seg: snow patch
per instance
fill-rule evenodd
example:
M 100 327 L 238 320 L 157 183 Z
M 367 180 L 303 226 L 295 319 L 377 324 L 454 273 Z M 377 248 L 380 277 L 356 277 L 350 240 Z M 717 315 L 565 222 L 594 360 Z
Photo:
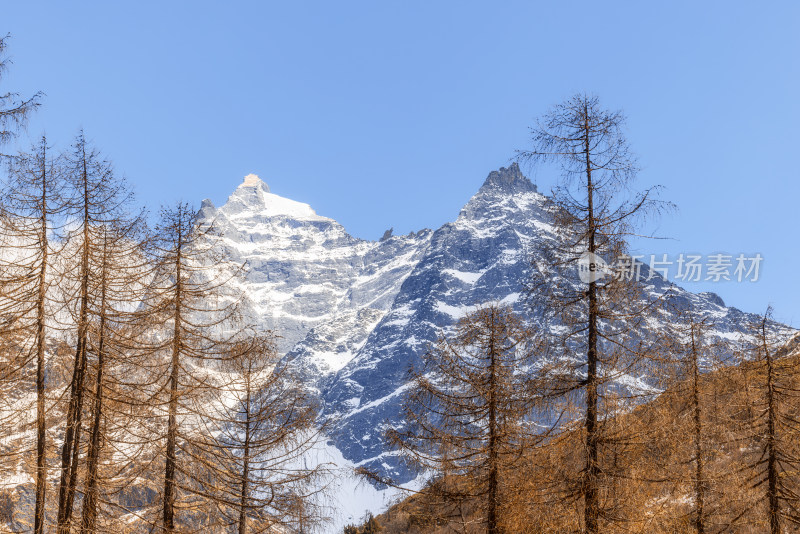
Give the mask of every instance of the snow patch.
M 390 506 L 408 495 L 408 492 L 395 488 L 377 489 L 354 474 L 354 469 L 356 465 L 344 458 L 340 450 L 330 442 L 322 443 L 315 448 L 316 462 L 327 463 L 336 466 L 334 475 L 326 492 L 328 496 L 327 504 L 332 513 L 331 521 L 323 527 L 322 531 L 327 534 L 340 534 L 346 524 L 359 524 L 368 511 L 376 515 L 383 512 Z M 418 490 L 425 480 L 421 476 L 405 485 L 411 491 Z
M 451 276 L 467 284 L 472 285 L 482 276 L 485 271 L 473 272 L 469 272 L 461 271 L 453 269 L 443 269 L 442 272 L 443 274 Z
M 328 352 L 318 351 L 314 353 L 314 358 L 328 368 L 329 372 L 336 372 L 343 368 L 346 364 L 352 360 L 353 356 L 352 352 Z
M 460 319 L 468 313 L 469 309 L 468 307 L 462 307 L 452 306 L 442 302 L 436 302 L 435 309 L 441 313 L 449 315 L 455 319 Z

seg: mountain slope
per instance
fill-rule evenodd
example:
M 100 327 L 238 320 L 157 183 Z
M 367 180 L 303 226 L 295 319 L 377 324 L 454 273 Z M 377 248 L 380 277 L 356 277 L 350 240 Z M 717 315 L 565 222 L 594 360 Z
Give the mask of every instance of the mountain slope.
M 766 404 L 766 366 L 763 359 L 713 369 L 704 375 L 695 398 L 691 376 L 676 377 L 659 397 L 620 416 L 617 423 L 638 438 L 612 442 L 614 463 L 610 468 L 612 490 L 605 504 L 614 510 L 603 517 L 599 532 L 665 534 L 696 532 L 696 481 L 694 399 L 700 403 L 702 432 L 704 492 L 703 518 L 707 531 L 747 533 L 770 532 L 766 484 L 757 482 L 765 478 L 766 419 L 760 415 Z M 583 468 L 583 457 L 573 453 L 583 447 L 584 434 L 579 430 L 570 430 L 545 446 L 530 448 L 500 471 L 500 521 L 503 532 L 549 534 L 580 531 L 582 510 L 571 497 L 573 477 Z M 376 518 L 384 531 L 412 534 L 443 534 L 460 531 L 464 522 L 478 526 L 486 525 L 485 495 L 457 503 L 421 493 L 407 497 Z M 795 334 L 784 346 L 772 348 L 777 374 L 784 390 L 797 390 L 799 377 L 796 371 L 800 362 L 800 334 Z M 796 455 L 797 442 L 790 425 L 780 425 L 777 436 L 783 456 Z M 800 483 L 797 470 L 786 464 L 779 464 L 781 488 L 796 488 Z M 799 406 L 789 396 L 780 396 L 777 411 L 796 420 Z M 781 532 L 797 532 L 789 516 L 790 506 L 784 506 Z M 455 486 L 459 477 L 449 480 Z
M 455 221 L 432 232 L 428 230 L 375 242 L 353 239 L 336 221 L 317 215 L 310 207 L 272 195 L 265 184 L 251 175 L 220 209 L 205 205 L 204 217 L 215 217 L 233 257 L 249 262 L 250 268 L 244 288 L 260 318 L 284 337 L 282 348 L 321 397 L 325 417 L 336 421 L 333 442 L 347 461 L 404 482 L 414 478 L 390 451 L 385 450 L 381 437 L 387 424 L 397 424 L 409 367 L 466 312 L 484 302 L 506 303 L 525 316 L 531 312 L 521 298 L 527 267 L 536 256 L 537 241 L 558 239 L 547 207 L 548 200 L 514 165 L 492 172 Z M 732 340 L 755 316 L 727 307 L 714 293 L 692 294 L 655 275 L 647 288 L 655 296 L 671 289 L 673 303 L 688 305 L 714 321 L 714 336 Z M 655 330 L 674 321 L 674 315 L 662 309 L 649 327 Z M 646 377 L 625 377 L 646 387 Z M 576 278 L 578 273 L 561 273 Z

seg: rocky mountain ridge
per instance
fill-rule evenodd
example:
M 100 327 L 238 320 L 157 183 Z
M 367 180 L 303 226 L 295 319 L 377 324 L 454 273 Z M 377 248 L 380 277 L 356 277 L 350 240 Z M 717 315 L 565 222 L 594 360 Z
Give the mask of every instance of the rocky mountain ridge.
M 206 220 L 214 220 L 233 259 L 247 262 L 249 269 L 242 287 L 263 324 L 282 335 L 281 349 L 318 393 L 323 405 L 324 417 L 336 420 L 332 443 L 352 465 L 368 467 L 402 482 L 414 477 L 380 439 L 387 425 L 398 423 L 403 391 L 407 388 L 408 370 L 434 341 L 474 307 L 485 302 L 506 303 L 525 316 L 531 313 L 522 296 L 528 266 L 536 259 L 537 241 L 559 239 L 548 209 L 548 201 L 514 164 L 490 173 L 481 188 L 466 204 L 455 221 L 439 228 L 401 236 L 386 235 L 379 242 L 352 238 L 337 221 L 316 214 L 309 206 L 274 195 L 262 180 L 250 174 L 219 210 L 205 202 L 200 215 Z M 690 306 L 715 322 L 712 335 L 731 340 L 756 317 L 728 307 L 713 293 L 692 294 L 656 275 L 648 283 L 648 291 L 655 294 L 671 289 L 674 299 Z M 669 322 L 672 316 L 663 311 L 657 321 Z M 647 381 L 641 377 L 626 377 L 631 380 Z

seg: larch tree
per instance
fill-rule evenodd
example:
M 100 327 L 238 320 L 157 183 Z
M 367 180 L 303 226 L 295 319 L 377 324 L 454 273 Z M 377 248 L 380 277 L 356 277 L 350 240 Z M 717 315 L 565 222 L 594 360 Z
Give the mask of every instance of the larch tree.
M 772 308 L 769 307 L 758 324 L 753 325 L 754 343 L 750 349 L 758 369 L 759 395 L 752 411 L 751 431 L 757 445 L 748 465 L 753 486 L 760 489 L 760 498 L 755 498 L 754 505 L 766 511 L 763 527 L 772 534 L 779 534 L 789 527 L 796 529 L 800 526 L 800 487 L 796 475 L 800 466 L 800 450 L 797 446 L 797 439 L 800 434 L 800 410 L 796 409 L 800 395 L 800 385 L 795 361 L 786 357 L 786 347 L 778 347 L 773 331 Z
M 144 332 L 151 339 L 142 345 L 149 358 L 162 362 L 158 375 L 166 377 L 166 382 L 159 389 L 165 393 L 154 399 L 163 415 L 164 423 L 155 439 L 163 443 L 163 486 L 161 500 L 161 525 L 164 531 L 173 532 L 176 527 L 176 512 L 180 490 L 188 498 L 208 496 L 202 488 L 201 464 L 193 461 L 191 450 L 203 420 L 206 404 L 202 401 L 211 398 L 218 383 L 214 380 L 215 370 L 229 356 L 231 343 L 237 332 L 235 325 L 240 297 L 229 283 L 241 269 L 227 260 L 220 249 L 212 226 L 198 224 L 195 212 L 181 202 L 173 208 L 163 210 L 160 224 L 156 228 L 153 249 L 157 262 L 141 313 L 147 314 L 150 328 Z
M 100 239 L 102 243 L 99 261 L 99 279 L 97 283 L 99 295 L 99 305 L 97 309 L 96 342 L 93 347 L 96 354 L 96 360 L 94 397 L 91 410 L 90 433 L 88 444 L 86 473 L 80 530 L 82 534 L 96 531 L 98 490 L 98 467 L 101 443 L 100 439 L 103 420 L 104 380 L 104 373 L 106 369 L 107 349 L 109 330 L 109 298 L 110 245 L 111 237 L 106 229 Z
M 87 352 L 90 356 L 87 376 L 94 381 L 88 388 L 91 401 L 87 446 L 80 533 L 87 534 L 108 528 L 98 528 L 99 507 L 113 493 L 119 491 L 121 486 L 135 477 L 124 475 L 137 456 L 113 454 L 114 450 L 128 450 L 137 443 L 129 439 L 127 429 L 139 421 L 129 413 L 131 408 L 146 403 L 146 398 L 131 393 L 125 382 L 134 382 L 139 366 L 134 337 L 138 317 L 136 310 L 149 281 L 149 268 L 144 250 L 144 229 L 141 216 L 130 216 L 111 221 L 94 230 L 97 252 L 93 259 Z M 109 446 L 113 447 L 113 451 L 105 451 Z
M 0 149 L 15 137 L 27 124 L 29 116 L 39 107 L 42 93 L 38 92 L 27 98 L 21 98 L 17 92 L 3 90 L 0 94 Z M 34 534 L 42 534 L 44 527 L 44 506 L 46 477 L 43 387 L 43 364 L 44 355 L 37 352 L 37 366 L 41 360 L 41 371 L 37 371 L 37 460 L 35 518 Z M 13 294 L 20 290 L 20 286 L 28 288 L 28 284 L 20 284 L 20 278 L 14 279 L 14 274 L 4 269 L 0 283 L 0 309 L 5 315 L 7 306 L 16 307 L 20 294 L 13 295 L 9 299 L 9 292 Z M 20 164 L 24 167 L 36 166 L 36 156 L 26 155 L 20 159 L 12 158 L 13 174 L 7 186 L 12 189 L 24 182 L 27 192 L 35 188 L 35 184 L 25 179 L 18 180 L 24 172 L 20 170 Z M 9 36 L 0 37 L 0 82 L 4 81 L 5 74 L 10 64 L 6 54 Z M 18 250 L 11 251 L 8 247 L 17 248 L 20 243 L 12 238 L 13 243 L 4 242 L 1 262 L 18 255 Z M 4 233 L 17 223 L 12 213 L 3 213 L 0 219 Z M 42 259 L 40 255 L 42 248 L 47 248 L 46 239 L 43 247 L 34 248 L 40 261 L 39 275 L 44 278 L 46 271 L 46 256 Z M 31 211 L 37 207 L 29 202 L 31 197 L 27 197 L 21 206 L 26 215 L 39 219 Z M 45 332 L 42 325 L 42 330 L 36 330 L 38 338 L 32 346 L 44 346 Z M 47 168 L 46 151 L 46 143 L 44 139 L 41 147 L 42 168 Z M 35 226 L 35 222 L 29 225 L 30 219 L 25 219 L 23 234 L 28 234 Z M 41 198 L 45 199 L 40 211 L 46 214 L 48 209 L 46 201 L 48 193 L 44 185 L 45 193 Z M 5 370 L 17 369 L 18 360 L 9 365 L 5 365 Z M 3 342 L 11 341 L 7 336 L 3 336 Z M 35 269 L 34 265 L 29 264 L 25 266 Z M 37 314 L 44 311 L 37 308 Z M 26 240 L 25 246 L 31 246 Z
M 459 321 L 452 335 L 443 338 L 423 358 L 421 368 L 412 370 L 411 387 L 404 403 L 404 425 L 389 431 L 386 436 L 415 469 L 434 476 L 423 492 L 429 498 L 440 501 L 444 509 L 467 500 L 478 503 L 488 534 L 502 533 L 503 520 L 500 514 L 504 499 L 503 475 L 520 459 L 534 434 L 527 421 L 532 409 L 533 387 L 524 369 L 530 362 L 530 334 L 510 308 L 488 305 L 467 315 Z
M 69 324 L 73 325 L 75 333 L 75 344 L 72 372 L 67 399 L 64 438 L 62 445 L 57 524 L 58 534 L 70 534 L 78 478 L 82 428 L 90 342 L 91 310 L 94 298 L 93 283 L 96 277 L 94 271 L 103 253 L 103 235 L 106 227 L 119 220 L 127 211 L 132 196 L 123 181 L 114 175 L 111 164 L 102 158 L 98 152 L 90 147 L 82 132 L 76 139 L 72 152 L 67 159 L 67 177 L 72 190 L 70 205 L 74 218 L 67 239 L 63 292 L 64 304 L 71 311 Z
M 3 90 L 0 94 L 0 149 L 9 142 L 26 126 L 30 114 L 39 107 L 42 93 L 38 92 L 29 98 L 20 98 L 18 93 Z M 17 298 L 22 295 L 16 294 L 20 289 L 20 279 L 15 272 L 4 270 L 0 284 L 0 310 L 6 315 L 8 306 L 15 307 Z M 44 482 L 43 475 L 37 473 L 36 516 L 38 523 L 35 529 L 36 534 L 41 534 L 43 527 L 42 519 L 44 512 Z M 0 82 L 4 81 L 5 74 L 10 64 L 6 54 L 9 36 L 0 37 Z M 3 242 L 2 261 L 18 255 L 19 250 L 9 250 L 20 244 L 15 241 L 14 243 Z M 19 370 L 20 360 L 14 357 L 14 361 L 4 366 L 3 376 L 11 370 Z M 37 470 L 44 474 L 44 451 L 37 453 Z M 10 228 L 12 221 L 5 212 L 0 220 L 4 232 Z M 3 335 L 2 342 L 16 345 L 17 341 Z M 42 434 L 39 438 L 41 444 L 44 445 L 44 438 Z M 30 225 L 26 225 L 25 234 L 30 230 Z M 40 336 L 44 340 L 44 331 Z M 0 150 L 0 158 L 4 155 Z M 10 271 L 16 271 L 13 267 Z
M 532 264 L 529 294 L 534 310 L 541 314 L 543 324 L 556 323 L 556 328 L 544 327 L 551 333 L 550 364 L 542 370 L 552 383 L 549 395 L 555 399 L 570 399 L 568 405 L 583 406 L 582 415 L 584 438 L 583 467 L 570 492 L 583 503 L 582 529 L 592 534 L 602 531 L 603 517 L 612 520 L 619 501 L 608 489 L 612 483 L 613 464 L 619 460 L 617 446 L 627 440 L 612 430 L 608 416 L 623 407 L 626 393 L 614 385 L 615 377 L 640 374 L 650 342 L 641 334 L 647 311 L 656 304 L 642 290 L 638 264 L 627 255 L 629 241 L 642 217 L 665 206 L 654 198 L 654 188 L 638 193 L 630 189 L 638 169 L 623 131 L 624 117 L 621 112 L 604 110 L 596 97 L 579 94 L 556 106 L 532 128 L 532 148 L 519 154 L 520 159 L 537 163 L 557 162 L 562 172 L 562 183 L 554 189 L 549 208 L 561 239 L 537 243 L 539 259 Z M 603 267 L 603 262 L 623 264 L 616 276 Z M 626 392 L 632 398 L 646 395 L 646 389 Z M 587 276 L 585 281 L 577 279 L 580 267 Z
M 679 332 L 682 336 L 674 340 L 674 346 L 679 365 L 684 363 L 678 375 L 681 380 L 669 391 L 668 395 L 677 395 L 688 400 L 684 409 L 678 412 L 677 416 L 685 414 L 689 420 L 687 435 L 690 448 L 688 454 L 689 476 L 693 507 L 691 518 L 694 530 L 698 534 L 705 534 L 709 529 L 709 512 L 707 507 L 709 483 L 707 443 L 709 434 L 706 395 L 702 373 L 713 368 L 713 360 L 709 357 L 710 353 L 706 345 L 705 332 L 709 326 L 706 321 L 698 319 L 691 314 L 687 314 L 686 326 Z M 686 464 L 686 459 L 679 454 L 679 460 Z
M 663 418 L 655 421 L 657 441 L 661 443 L 673 442 L 673 447 L 662 454 L 662 465 L 652 465 L 652 471 L 659 474 L 659 482 L 655 485 L 673 485 L 673 493 L 687 491 L 690 496 L 690 508 L 686 513 L 695 533 L 704 534 L 710 531 L 713 523 L 714 509 L 710 497 L 721 481 L 722 474 L 712 464 L 711 442 L 714 434 L 720 439 L 727 438 L 722 414 L 717 411 L 709 400 L 712 393 L 706 374 L 719 369 L 723 356 L 730 348 L 724 344 L 709 339 L 708 331 L 713 325 L 709 319 L 698 316 L 690 307 L 677 313 L 678 322 L 665 333 L 664 345 L 667 353 L 665 357 L 662 384 L 665 390 L 659 403 L 651 409 L 662 412 Z
M 206 420 L 205 440 L 197 440 L 195 456 L 204 458 L 215 481 L 214 498 L 223 528 L 234 528 L 238 534 L 269 532 L 279 528 L 298 530 L 299 524 L 318 524 L 322 518 L 320 496 L 323 476 L 327 473 L 327 466 L 319 463 L 310 465 L 306 456 L 316 444 L 320 434 L 316 424 L 318 408 L 309 393 L 280 358 L 272 334 L 247 335 L 232 346 L 229 359 L 223 362 L 222 370 L 227 378 L 218 390 L 219 397 L 213 404 L 216 408 Z
M 651 424 L 655 438 L 649 446 L 657 448 L 647 468 L 650 473 L 649 496 L 670 495 L 659 511 L 662 517 L 654 521 L 652 511 L 644 517 L 654 531 L 665 532 L 679 530 L 699 533 L 738 531 L 779 531 L 784 524 L 796 521 L 797 493 L 797 448 L 795 444 L 798 433 L 796 360 L 785 358 L 787 349 L 773 347 L 781 335 L 767 314 L 759 322 L 740 332 L 742 346 L 714 332 L 713 316 L 702 315 L 689 308 L 682 312 L 664 335 L 664 345 L 672 360 L 663 366 L 663 393 L 641 412 L 659 412 Z
M 8 143 L 26 125 L 30 114 L 38 108 L 43 95 L 40 91 L 28 98 L 20 98 L 18 93 L 12 92 L 0 93 L 0 147 Z M 5 55 L 9 36 L 0 38 L 0 83 L 11 61 Z
M 19 351 L 4 354 L 16 354 L 16 365 L 7 362 L 3 370 L 23 369 L 35 361 L 36 417 L 36 458 L 34 524 L 33 529 L 36 534 L 44 533 L 45 503 L 47 481 L 46 444 L 46 390 L 45 377 L 47 342 L 47 326 L 52 320 L 49 291 L 51 280 L 50 256 L 53 252 L 54 241 L 65 207 L 62 201 L 63 182 L 57 159 L 49 155 L 46 138 L 42 137 L 40 143 L 29 152 L 10 158 L 8 177 L 3 196 L 3 234 L 2 279 L 0 283 L 2 290 L 2 314 L 14 318 L 3 325 L 24 338 L 19 340 Z

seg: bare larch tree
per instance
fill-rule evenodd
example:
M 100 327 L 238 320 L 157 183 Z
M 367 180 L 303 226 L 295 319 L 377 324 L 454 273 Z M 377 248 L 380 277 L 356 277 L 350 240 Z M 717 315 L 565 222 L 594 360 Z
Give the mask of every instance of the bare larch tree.
M 424 355 L 421 367 L 412 371 L 413 381 L 404 405 L 404 425 L 387 433 L 390 442 L 403 453 L 414 468 L 434 473 L 434 479 L 423 492 L 431 498 L 441 500 L 445 509 L 466 499 L 477 502 L 483 511 L 487 533 L 494 534 L 501 532 L 503 522 L 500 516 L 504 489 L 502 477 L 520 457 L 532 434 L 525 418 L 531 413 L 533 388 L 524 369 L 530 358 L 529 346 L 530 334 L 510 308 L 488 305 L 467 315 L 459 321 L 452 335 L 443 337 L 434 348 Z
M 231 349 L 230 357 L 221 367 L 227 379 L 219 388 L 213 410 L 208 409 L 203 437 L 195 442 L 196 457 L 204 458 L 214 480 L 214 499 L 219 512 L 218 520 L 224 528 L 234 528 L 239 534 L 268 532 L 281 528 L 300 532 L 299 525 L 318 524 L 322 518 L 320 493 L 327 466 L 309 459 L 307 455 L 318 441 L 321 432 L 316 425 L 318 410 L 316 403 L 286 363 L 280 360 L 272 334 L 262 333 L 249 335 L 245 334 Z
M 601 450 L 605 442 L 612 462 L 617 457 L 612 440 L 603 437 L 604 415 L 618 409 L 620 389 L 606 389 L 623 372 L 635 374 L 646 352 L 640 332 L 647 311 L 652 305 L 641 290 L 637 264 L 627 256 L 627 240 L 633 235 L 637 220 L 663 206 L 653 198 L 653 188 L 637 194 L 629 188 L 637 173 L 637 166 L 623 131 L 624 117 L 620 112 L 604 110 L 596 97 L 579 94 L 556 106 L 532 128 L 533 149 L 519 153 L 520 159 L 536 163 L 557 162 L 562 170 L 562 182 L 553 192 L 550 209 L 561 238 L 557 242 L 543 241 L 538 243 L 543 260 L 533 264 L 531 269 L 530 294 L 535 309 L 548 321 L 552 320 L 567 328 L 555 331 L 551 347 L 562 350 L 562 358 L 554 358 L 546 374 L 553 379 L 553 397 L 578 395 L 583 406 L 585 465 L 574 489 L 583 503 L 583 529 L 593 534 L 601 530 L 601 518 L 615 506 L 614 493 L 605 490 L 611 482 L 607 475 L 614 470 L 601 467 Z M 603 261 L 615 264 L 628 257 L 627 271 L 615 277 L 602 268 Z M 577 280 L 578 268 L 584 263 L 591 269 L 586 284 Z M 574 353 L 586 355 L 575 360 Z
M 787 346 L 777 346 L 773 331 L 772 307 L 768 307 L 760 321 L 752 326 L 754 342 L 750 348 L 753 359 L 758 368 L 759 393 L 752 409 L 752 434 L 757 444 L 748 465 L 754 487 L 761 488 L 761 497 L 753 503 L 766 510 L 766 523 L 764 527 L 772 534 L 779 534 L 789 527 L 796 530 L 800 524 L 800 485 L 795 475 L 800 467 L 800 449 L 797 445 L 797 438 L 800 433 L 800 412 L 797 408 L 800 391 L 795 360 L 786 358 Z
M 28 98 L 20 98 L 18 93 L 12 92 L 0 93 L 0 148 L 16 136 L 20 129 L 25 126 L 30 115 L 39 106 L 42 95 L 41 91 Z M 3 81 L 4 74 L 9 65 L 10 61 L 5 55 L 9 36 L 0 38 L 0 82 Z
M 139 365 L 133 334 L 138 321 L 137 305 L 141 300 L 149 278 L 148 258 L 143 250 L 145 233 L 141 215 L 122 216 L 94 229 L 97 252 L 93 259 L 87 354 L 91 355 L 88 376 L 95 381 L 90 387 L 91 405 L 80 533 L 88 534 L 109 528 L 98 528 L 98 515 L 101 502 L 120 487 L 127 479 L 119 480 L 121 474 L 129 471 L 132 453 L 127 453 L 124 458 L 105 455 L 103 449 L 109 447 L 129 451 L 135 445 L 121 428 L 129 428 L 139 421 L 129 415 L 129 407 L 146 404 L 146 398 L 130 394 L 124 384 L 135 381 Z M 119 514 L 115 509 L 110 515 Z M 122 410 L 114 409 L 121 404 Z M 131 475 L 127 480 L 136 479 Z M 107 473 L 102 470 L 105 465 Z
M 67 160 L 67 177 L 72 189 L 71 207 L 75 220 L 67 239 L 74 245 L 67 247 L 72 255 L 65 263 L 69 272 L 63 273 L 65 280 L 71 280 L 74 291 L 65 290 L 65 303 L 72 312 L 71 321 L 75 330 L 75 348 L 72 373 L 69 388 L 65 430 L 61 453 L 61 464 L 57 524 L 59 534 L 69 534 L 78 478 L 79 457 L 81 448 L 81 434 L 89 351 L 90 315 L 94 294 L 92 290 L 93 272 L 98 257 L 102 258 L 104 228 L 116 222 L 127 209 L 132 197 L 123 181 L 115 176 L 110 164 L 90 147 L 82 132 L 77 138 L 71 154 Z
M 176 527 L 176 506 L 179 488 L 188 496 L 200 496 L 206 493 L 193 483 L 201 464 L 192 462 L 191 445 L 202 422 L 207 405 L 199 398 L 210 399 L 218 385 L 208 371 L 215 368 L 230 355 L 230 345 L 237 332 L 235 325 L 240 297 L 228 282 L 238 275 L 240 268 L 229 262 L 218 247 L 218 241 L 211 226 L 198 226 L 195 212 L 181 202 L 173 208 L 162 210 L 161 221 L 155 231 L 154 250 L 157 264 L 141 311 L 149 316 L 151 331 L 157 334 L 141 349 L 150 354 L 143 357 L 164 362 L 163 375 L 167 377 L 162 400 L 154 399 L 163 410 L 166 420 L 163 434 L 154 439 L 164 442 L 163 459 L 163 490 L 160 522 L 165 532 L 172 532 Z
M 45 137 L 30 152 L 11 157 L 3 199 L 4 252 L 2 262 L 11 261 L 2 267 L 3 305 L 4 314 L 11 312 L 15 320 L 7 323 L 18 334 L 25 335 L 26 341 L 21 344 L 23 359 L 18 363 L 24 367 L 34 355 L 35 363 L 36 411 L 36 459 L 34 533 L 44 533 L 45 503 L 47 479 L 46 450 L 46 407 L 45 374 L 47 343 L 47 323 L 52 321 L 48 290 L 51 283 L 50 255 L 65 206 L 62 201 L 63 182 L 56 158 L 50 157 Z

